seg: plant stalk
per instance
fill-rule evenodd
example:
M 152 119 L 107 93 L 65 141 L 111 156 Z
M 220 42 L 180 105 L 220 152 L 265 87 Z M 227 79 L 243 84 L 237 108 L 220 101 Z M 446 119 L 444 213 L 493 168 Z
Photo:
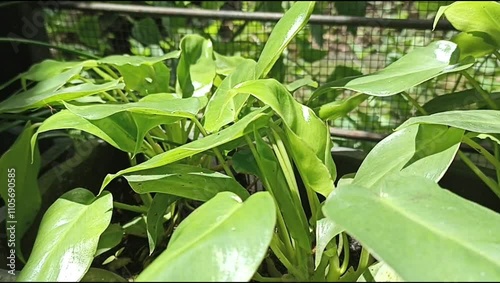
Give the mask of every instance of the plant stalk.
M 491 98 L 487 92 L 483 89 L 475 79 L 464 70 L 465 71 L 461 71 L 461 74 L 463 74 L 469 82 L 480 94 L 485 101 L 489 106 L 491 108 L 495 110 L 498 110 L 498 106 L 496 104 Z
M 463 152 L 459 150 L 458 155 L 469 168 L 496 194 L 500 199 L 500 188 L 498 184 L 497 184 L 487 176 L 469 159 Z

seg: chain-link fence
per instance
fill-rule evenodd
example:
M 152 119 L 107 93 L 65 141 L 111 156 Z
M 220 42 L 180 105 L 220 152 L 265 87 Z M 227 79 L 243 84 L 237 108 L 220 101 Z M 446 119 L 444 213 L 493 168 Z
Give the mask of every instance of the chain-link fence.
M 161 55 L 177 48 L 183 35 L 196 33 L 212 40 L 215 52 L 227 55 L 239 55 L 257 59 L 279 17 L 276 13 L 284 13 L 291 5 L 292 1 L 162 1 L 147 1 L 130 4 L 102 3 L 93 5 L 86 3 L 64 3 L 55 8 L 44 10 L 47 33 L 52 44 L 65 46 L 102 56 L 123 53 L 150 56 Z M 309 76 L 320 84 L 347 76 L 372 73 L 395 61 L 416 47 L 424 46 L 437 39 L 450 39 L 456 32 L 450 24 L 443 23 L 432 32 L 432 23 L 439 6 L 448 4 L 453 1 L 318 1 L 309 23 L 291 43 L 271 72 L 271 76 L 285 83 Z M 374 144 L 366 141 L 380 138 L 375 134 L 387 134 L 405 120 L 416 114 L 416 109 L 399 94 L 390 97 L 369 99 L 346 117 L 337 120 L 331 125 L 342 130 L 336 133 L 344 138 L 335 139 L 341 145 L 369 149 Z M 471 88 L 460 75 L 448 74 L 429 81 L 408 91 L 409 95 L 422 104 L 437 96 L 458 90 Z M 477 63 L 474 72 L 484 88 L 491 91 L 499 88 L 499 82 L 495 80 L 495 71 L 499 62 L 490 58 Z M 350 95 L 350 91 L 332 91 L 320 99 L 331 101 Z M 298 100 L 306 100 L 312 92 L 313 88 L 304 88 L 295 93 Z M 69 59 L 68 54 L 55 51 L 53 57 Z M 358 130 L 353 132 L 344 130 Z

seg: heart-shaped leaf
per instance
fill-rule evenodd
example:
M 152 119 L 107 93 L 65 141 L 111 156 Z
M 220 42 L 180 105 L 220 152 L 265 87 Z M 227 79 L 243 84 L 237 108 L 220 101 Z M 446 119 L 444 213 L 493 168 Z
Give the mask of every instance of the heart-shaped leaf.
M 276 219 L 276 210 L 273 199 L 268 192 L 260 192 L 253 195 L 244 203 L 232 192 L 222 192 L 191 213 L 177 228 L 173 234 L 166 250 L 157 258 L 137 277 L 137 281 L 201 281 L 205 282 L 220 281 L 249 281 L 254 274 L 264 258 L 272 238 Z
M 113 204 L 112 195 L 108 192 L 103 192 L 99 197 L 95 197 L 90 191 L 82 188 L 76 188 L 64 194 L 50 206 L 43 217 L 33 249 L 28 261 L 20 273 L 17 280 L 22 281 L 79 281 L 89 269 L 98 245 L 100 235 L 106 230 L 111 220 Z

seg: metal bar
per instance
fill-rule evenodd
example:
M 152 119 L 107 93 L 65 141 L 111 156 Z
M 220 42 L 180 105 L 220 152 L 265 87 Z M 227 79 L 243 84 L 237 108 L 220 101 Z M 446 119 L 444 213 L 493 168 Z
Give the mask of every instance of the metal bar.
M 57 2 L 57 5 L 51 5 L 52 8 L 74 9 L 98 12 L 134 14 L 154 16 L 160 16 L 193 17 L 215 19 L 241 20 L 256 21 L 278 21 L 283 15 L 283 13 L 260 12 L 222 11 L 202 9 L 163 7 L 159 7 L 140 5 L 105 3 L 92 2 L 68 1 Z M 350 16 L 311 15 L 309 23 L 313 24 L 336 25 L 361 26 L 403 29 L 403 28 L 420 29 L 432 29 L 433 20 L 409 19 L 395 19 L 373 18 Z M 436 27 L 435 30 L 454 30 L 453 26 L 446 20 L 440 20 Z

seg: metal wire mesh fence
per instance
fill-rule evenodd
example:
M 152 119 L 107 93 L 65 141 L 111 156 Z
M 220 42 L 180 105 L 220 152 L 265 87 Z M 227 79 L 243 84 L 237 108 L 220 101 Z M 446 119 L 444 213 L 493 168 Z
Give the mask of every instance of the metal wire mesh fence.
M 47 33 L 52 44 L 62 45 L 102 56 L 123 53 L 149 56 L 160 55 L 177 48 L 183 35 L 196 33 L 212 40 L 215 52 L 226 55 L 239 55 L 257 59 L 269 36 L 276 21 L 276 14 L 268 14 L 270 18 L 255 19 L 259 12 L 282 13 L 290 7 L 291 1 L 260 2 L 254 1 L 200 1 L 146 2 L 140 3 L 151 8 L 157 7 L 190 8 L 193 15 L 148 11 L 138 6 L 131 9 L 118 9 L 105 5 L 92 8 L 88 5 L 63 4 L 56 8 L 44 9 Z M 437 39 L 449 39 L 457 32 L 449 25 L 443 25 L 437 30 L 432 31 L 432 22 L 439 6 L 450 4 L 445 1 L 354 1 L 342 2 L 325 1 L 317 2 L 314 13 L 317 17 L 308 24 L 290 44 L 270 74 L 285 84 L 309 76 L 320 84 L 347 76 L 372 73 L 395 61 L 414 48 L 424 46 Z M 384 98 L 371 98 L 347 116 L 333 122 L 332 126 L 341 129 L 366 131 L 378 134 L 387 134 L 405 120 L 416 114 L 416 109 L 399 94 Z M 459 75 L 451 74 L 431 80 L 408 91 L 409 95 L 422 104 L 435 97 L 449 92 L 471 88 Z M 491 91 L 500 88 L 499 81 L 494 76 L 499 62 L 487 58 L 478 63 L 474 71 L 483 87 Z M 335 140 L 339 145 L 368 149 L 374 145 L 358 134 L 348 135 L 351 139 L 339 138 Z M 326 102 L 351 95 L 350 91 L 333 91 L 320 98 Z M 300 102 L 311 96 L 313 88 L 304 88 L 294 94 Z M 67 54 L 54 52 L 53 56 L 60 59 L 71 59 Z M 320 16 L 336 16 L 332 22 L 321 21 Z M 210 17 L 210 11 L 224 11 L 216 16 Z M 200 15 L 201 8 L 209 11 Z M 248 12 L 239 16 L 234 12 Z M 393 19 L 402 21 L 388 22 Z

